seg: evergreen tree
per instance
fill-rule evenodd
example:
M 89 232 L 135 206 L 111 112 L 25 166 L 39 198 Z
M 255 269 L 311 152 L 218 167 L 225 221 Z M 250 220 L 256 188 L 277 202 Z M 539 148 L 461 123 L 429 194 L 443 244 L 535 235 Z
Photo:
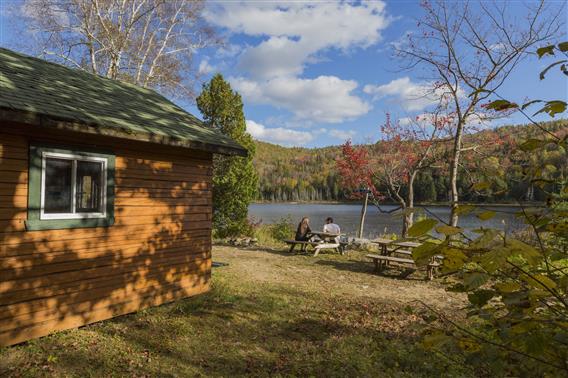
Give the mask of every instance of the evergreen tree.
M 216 74 L 209 83 L 204 84 L 202 91 L 197 100 L 197 105 L 203 116 L 204 122 L 211 127 L 217 128 L 232 138 L 248 150 L 248 157 L 226 156 L 215 156 L 213 174 L 213 226 L 218 237 L 235 236 L 246 232 L 248 223 L 247 219 L 249 203 L 256 197 L 258 185 L 258 177 L 252 162 L 255 152 L 255 145 L 250 135 L 246 131 L 246 125 L 241 96 L 235 92 L 221 74 Z

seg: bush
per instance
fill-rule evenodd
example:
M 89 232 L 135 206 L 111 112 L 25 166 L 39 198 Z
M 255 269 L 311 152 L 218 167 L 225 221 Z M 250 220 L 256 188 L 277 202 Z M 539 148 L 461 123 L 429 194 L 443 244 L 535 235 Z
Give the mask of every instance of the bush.
M 273 239 L 281 242 L 294 236 L 295 230 L 291 217 L 287 216 L 281 218 L 276 222 L 270 226 L 270 233 Z

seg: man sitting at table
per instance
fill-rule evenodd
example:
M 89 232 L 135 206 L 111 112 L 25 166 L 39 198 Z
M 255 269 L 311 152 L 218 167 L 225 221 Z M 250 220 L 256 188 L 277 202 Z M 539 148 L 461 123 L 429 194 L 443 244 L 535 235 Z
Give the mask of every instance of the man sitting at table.
M 339 243 L 340 237 L 339 238 L 340 231 L 341 233 L 339 225 L 335 224 L 332 217 L 328 217 L 326 220 L 326 223 L 323 228 L 323 232 L 331 234 L 335 234 L 339 235 L 334 239 L 336 243 Z

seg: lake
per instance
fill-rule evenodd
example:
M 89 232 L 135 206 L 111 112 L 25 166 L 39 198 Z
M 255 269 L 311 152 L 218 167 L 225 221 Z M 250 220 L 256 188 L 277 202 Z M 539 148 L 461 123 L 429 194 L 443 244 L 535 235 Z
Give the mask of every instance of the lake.
M 265 224 L 271 224 L 288 215 L 296 226 L 303 216 L 310 217 L 310 225 L 313 230 L 322 230 L 325 219 L 329 216 L 333 217 L 335 222 L 340 225 L 342 232 L 352 236 L 356 236 L 360 220 L 361 204 L 306 204 L 284 203 L 272 203 L 270 204 L 252 204 L 249 208 L 249 216 Z M 473 229 L 483 226 L 487 228 L 493 228 L 515 230 L 524 227 L 523 221 L 515 216 L 520 208 L 504 206 L 494 207 L 485 205 L 482 209 L 496 211 L 497 215 L 490 220 L 484 222 L 480 220 L 473 214 L 464 215 L 459 217 L 459 226 L 466 229 Z M 401 215 L 380 213 L 376 207 L 368 206 L 364 229 L 364 237 L 373 238 L 386 233 L 400 233 L 402 221 Z M 449 218 L 450 209 L 446 206 L 428 206 L 426 209 L 445 221 Z M 386 205 L 381 208 L 388 211 L 397 207 L 393 205 Z

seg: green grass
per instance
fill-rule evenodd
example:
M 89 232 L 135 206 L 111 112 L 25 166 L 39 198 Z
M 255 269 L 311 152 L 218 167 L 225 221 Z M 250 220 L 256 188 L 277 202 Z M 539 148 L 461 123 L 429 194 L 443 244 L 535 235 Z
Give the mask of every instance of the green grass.
M 246 266 L 247 253 L 233 248 L 227 254 L 240 254 L 227 267 L 214 269 L 212 289 L 209 293 L 78 329 L 59 333 L 20 345 L 0 350 L 0 376 L 202 376 L 233 376 L 237 375 L 272 376 L 425 376 L 467 376 L 471 373 L 441 356 L 422 350 L 419 336 L 426 326 L 425 315 L 416 309 L 380 298 L 342 293 L 316 285 L 297 284 L 270 279 L 260 280 L 248 276 L 238 265 Z M 320 265 L 308 257 L 287 257 L 273 253 L 269 258 L 275 261 L 275 267 L 303 270 L 316 269 L 332 276 L 336 273 L 327 265 Z M 349 264 L 350 260 L 338 256 L 324 255 L 324 259 Z M 257 261 L 269 252 L 250 252 L 251 259 Z M 367 272 L 355 273 L 367 278 Z

